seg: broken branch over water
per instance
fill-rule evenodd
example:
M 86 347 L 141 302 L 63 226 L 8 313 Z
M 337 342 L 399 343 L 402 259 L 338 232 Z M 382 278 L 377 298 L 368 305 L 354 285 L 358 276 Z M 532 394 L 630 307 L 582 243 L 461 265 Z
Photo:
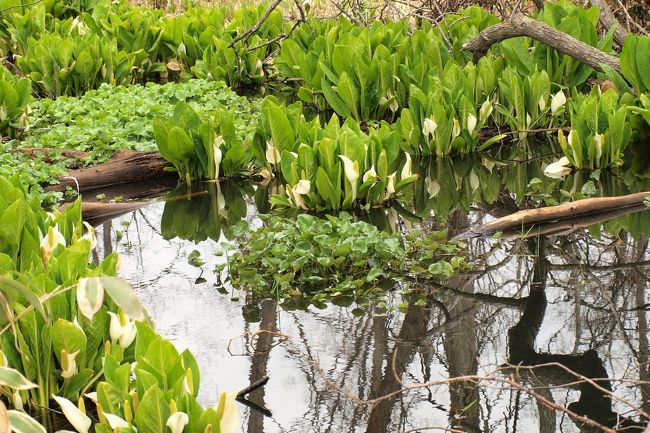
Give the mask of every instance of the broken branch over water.
M 650 195 L 649 191 L 622 196 L 591 198 L 566 203 L 556 206 L 524 210 L 509 215 L 470 230 L 460 235 L 460 238 L 469 238 L 485 236 L 490 236 L 499 232 L 516 231 L 521 235 L 533 234 L 538 235 L 539 231 L 531 230 L 531 225 L 539 226 L 543 224 L 548 224 L 544 232 L 555 231 L 559 228 L 564 230 L 572 227 L 566 227 L 566 221 L 571 218 L 594 216 L 614 211 L 626 213 L 643 209 L 642 205 L 645 199 Z M 588 225 L 597 222 L 589 218 Z

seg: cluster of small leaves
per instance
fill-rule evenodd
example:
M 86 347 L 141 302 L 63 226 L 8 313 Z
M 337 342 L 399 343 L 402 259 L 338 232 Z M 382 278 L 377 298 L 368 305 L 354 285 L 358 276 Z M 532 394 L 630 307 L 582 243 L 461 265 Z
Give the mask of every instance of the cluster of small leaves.
M 61 198 L 61 193 L 44 193 L 41 184 L 49 184 L 51 179 L 56 179 L 65 176 L 67 171 L 65 164 L 61 161 L 53 163 L 45 162 L 40 155 L 30 156 L 17 152 L 11 151 L 11 143 L 0 143 L 0 176 L 10 178 L 16 175 L 20 178 L 21 184 L 28 186 L 30 195 L 40 195 L 44 203 L 47 204 L 58 202 Z
M 382 232 L 367 222 L 353 222 L 350 215 L 343 213 L 338 217 L 328 216 L 324 219 L 305 214 L 299 216 L 295 221 L 275 216 L 267 219 L 264 227 L 255 231 L 243 243 L 245 250 L 236 252 L 228 258 L 229 278 L 234 288 L 250 290 L 254 298 L 273 298 L 285 308 L 305 308 L 311 304 L 322 309 L 328 301 L 340 306 L 361 305 L 385 302 L 387 290 L 394 288 L 397 281 L 407 276 L 422 272 L 427 279 L 433 276 L 449 278 L 464 261 L 459 257 L 449 261 L 439 260 L 439 253 L 451 254 L 457 251 L 457 244 L 444 245 L 445 232 L 439 232 L 427 237 L 418 232 L 402 238 L 399 234 Z M 222 272 L 224 265 L 217 267 L 217 272 Z
M 123 149 L 140 150 L 157 150 L 152 128 L 152 119 L 157 116 L 170 116 L 176 103 L 183 101 L 191 105 L 200 116 L 207 118 L 219 111 L 228 109 L 234 112 L 236 130 L 242 139 L 248 136 L 258 116 L 258 108 L 246 98 L 238 96 L 223 83 L 200 80 L 191 80 L 184 83 L 172 83 L 161 85 L 150 83 L 146 85 L 118 86 L 103 85 L 79 98 L 61 97 L 55 100 L 43 99 L 34 103 L 30 121 L 32 128 L 20 146 L 32 148 L 53 147 L 92 152 L 86 163 L 91 164 L 99 163 L 108 159 L 115 151 Z

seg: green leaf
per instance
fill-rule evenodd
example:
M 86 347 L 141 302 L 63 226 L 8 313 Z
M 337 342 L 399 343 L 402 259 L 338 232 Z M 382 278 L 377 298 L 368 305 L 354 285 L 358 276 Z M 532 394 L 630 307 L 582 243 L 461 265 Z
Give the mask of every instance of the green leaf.
M 46 314 L 43 306 L 40 299 L 38 297 L 33 291 L 26 287 L 16 281 L 5 278 L 0 276 L 0 291 L 8 293 L 17 293 L 24 297 L 28 302 L 31 305 L 40 313 L 45 321 L 49 320 Z
M 329 83 L 325 77 L 322 77 L 321 82 L 321 87 L 324 95 L 328 103 L 333 110 L 342 117 L 346 117 L 350 116 L 351 110 L 344 102 L 338 94 L 334 91 Z
M 53 348 L 57 358 L 61 363 L 61 351 L 64 350 L 69 354 L 79 351 L 79 360 L 85 355 L 87 340 L 86 336 L 82 329 L 77 325 L 64 319 L 58 319 L 53 326 L 51 332 Z
M 453 266 L 449 263 L 442 260 L 432 264 L 428 267 L 428 272 L 435 276 L 437 276 L 448 279 L 454 275 L 454 271 Z
M 281 152 L 284 150 L 292 151 L 295 143 L 295 135 L 294 130 L 290 123 L 286 114 L 282 108 L 272 103 L 270 103 L 262 107 L 266 119 L 269 125 L 274 146 Z
M 138 433 L 165 433 L 167 429 L 166 424 L 170 414 L 169 404 L 165 398 L 163 393 L 157 386 L 153 386 L 146 391 L 139 405 L 135 415 L 135 423 L 138 428 Z
M 637 70 L 643 84 L 644 89 L 639 89 L 639 92 L 646 92 L 650 91 L 650 36 L 643 36 L 639 37 L 636 49 Z
M 25 390 L 34 388 L 38 387 L 38 385 L 30 381 L 21 374 L 21 373 L 14 369 L 8 367 L 0 367 L 0 385 L 9 387 L 15 390 Z
M 343 72 L 340 77 L 337 86 L 338 94 L 340 98 L 347 106 L 354 116 L 357 121 L 361 121 L 358 106 L 358 99 L 359 99 L 356 88 L 346 72 Z

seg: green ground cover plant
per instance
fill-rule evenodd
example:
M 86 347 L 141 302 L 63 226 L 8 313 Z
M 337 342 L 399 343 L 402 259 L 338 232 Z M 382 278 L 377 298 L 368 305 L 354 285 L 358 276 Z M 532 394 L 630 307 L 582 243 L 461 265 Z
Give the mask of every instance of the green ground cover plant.
M 235 134 L 242 140 L 248 133 L 249 125 L 254 123 L 257 117 L 256 105 L 232 92 L 223 82 L 192 80 L 184 83 L 154 84 L 126 86 L 101 86 L 98 90 L 89 92 L 80 98 L 62 97 L 55 100 L 42 99 L 34 103 L 29 119 L 32 128 L 20 143 L 20 147 L 73 149 L 92 152 L 91 163 L 105 162 L 115 151 L 123 149 L 142 150 L 156 150 L 152 121 L 156 116 L 170 116 L 177 102 L 186 102 L 202 117 L 207 118 L 226 109 L 234 111 Z
M 265 220 L 265 226 L 241 238 L 241 249 L 228 256 L 228 281 L 237 289 L 250 290 L 252 295 L 260 300 L 268 296 L 287 308 L 304 308 L 310 304 L 322 308 L 328 302 L 343 306 L 364 305 L 370 302 L 380 302 L 385 299 L 386 289 L 392 288 L 396 281 L 406 279 L 411 271 L 423 278 L 449 278 L 465 264 L 461 256 L 455 256 L 462 244 L 445 241 L 446 233 L 436 232 L 428 235 L 415 231 L 404 239 L 399 235 L 380 231 L 374 226 L 362 221 L 354 222 L 350 215 L 342 213 L 337 217 L 327 215 L 325 220 L 312 215 L 303 214 L 292 220 L 280 217 L 271 217 Z M 219 273 L 223 272 L 223 265 L 215 269 Z
M 157 150 L 153 128 L 153 119 L 157 116 L 171 116 L 176 103 L 183 102 L 194 108 L 201 118 L 210 119 L 227 111 L 232 111 L 231 134 L 234 140 L 243 141 L 253 133 L 259 111 L 257 103 L 236 95 L 222 82 L 191 80 L 185 83 L 154 84 L 125 86 L 113 86 L 105 85 L 78 98 L 70 97 L 61 97 L 55 100 L 47 99 L 37 100 L 26 108 L 29 113 L 26 121 L 31 127 L 22 133 L 21 141 L 16 140 L 0 144 L 0 173 L 6 176 L 19 175 L 22 184 L 38 193 L 42 192 L 41 185 L 47 185 L 66 175 L 69 165 L 92 165 L 108 161 L 115 151 L 124 149 L 146 151 Z M 45 163 L 43 154 L 34 156 L 23 154 L 20 149 L 73 149 L 89 153 L 80 161 L 62 157 L 59 152 L 49 153 Z M 55 202 L 61 199 L 61 194 L 50 193 L 42 197 L 47 202 Z M 223 165 L 235 170 L 234 166 Z

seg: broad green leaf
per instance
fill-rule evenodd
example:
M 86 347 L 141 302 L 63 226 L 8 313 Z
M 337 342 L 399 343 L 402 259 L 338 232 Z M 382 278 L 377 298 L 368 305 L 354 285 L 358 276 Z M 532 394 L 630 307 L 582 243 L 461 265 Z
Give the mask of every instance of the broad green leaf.
M 158 387 L 154 386 L 146 391 L 138 406 L 135 416 L 135 423 L 138 428 L 138 433 L 164 433 L 167 431 L 166 422 L 170 415 L 169 404 L 165 398 L 163 393 Z
M 356 87 L 346 72 L 343 72 L 340 77 L 337 86 L 338 94 L 340 98 L 347 106 L 354 116 L 357 121 L 361 121 L 358 105 L 359 97 L 357 92 Z
M 48 321 L 48 317 L 45 312 L 44 308 L 39 298 L 33 291 L 16 281 L 9 279 L 0 276 L 0 291 L 6 292 L 11 294 L 16 293 L 24 297 L 30 305 L 32 305 L 42 316 L 44 320 Z
M 56 357 L 61 363 L 61 351 L 65 350 L 69 355 L 79 351 L 78 359 L 82 359 L 85 356 L 87 340 L 85 334 L 79 325 L 75 324 L 64 319 L 60 318 L 54 324 L 51 331 L 52 342 Z
M 348 117 L 351 112 L 350 108 L 346 105 L 339 95 L 334 91 L 329 83 L 325 77 L 322 77 L 321 82 L 321 87 L 324 95 L 328 103 L 336 113 L 343 117 Z

